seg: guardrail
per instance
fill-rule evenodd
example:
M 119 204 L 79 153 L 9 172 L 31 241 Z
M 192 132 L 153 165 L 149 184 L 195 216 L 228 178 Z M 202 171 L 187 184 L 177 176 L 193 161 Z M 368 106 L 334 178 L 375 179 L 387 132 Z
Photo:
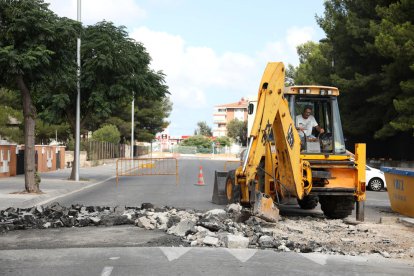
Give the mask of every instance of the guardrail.
M 118 186 L 120 176 L 144 176 L 167 175 L 176 175 L 176 184 L 178 185 L 179 176 L 178 175 L 178 160 L 175 158 L 119 158 L 116 163 L 116 185 Z

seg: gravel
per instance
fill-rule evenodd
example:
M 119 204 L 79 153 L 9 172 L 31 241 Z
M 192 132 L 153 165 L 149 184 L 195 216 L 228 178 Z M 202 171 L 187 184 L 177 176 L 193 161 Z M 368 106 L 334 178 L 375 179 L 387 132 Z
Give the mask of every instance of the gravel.
M 269 222 L 250 214 L 249 210 L 243 209 L 237 204 L 230 204 L 225 210 L 216 209 L 205 212 L 201 212 L 193 210 L 181 210 L 171 207 L 156 207 L 150 203 L 145 203 L 140 207 L 132 207 L 120 206 L 114 207 L 73 205 L 69 207 L 62 206 L 57 202 L 44 207 L 40 206 L 24 209 L 8 208 L 0 212 L 0 234 L 15 230 L 69 227 L 106 226 L 129 224 L 149 230 L 161 230 L 170 235 L 151 242 L 148 246 L 191 246 L 214 247 L 270 249 L 282 252 L 294 251 L 303 253 L 316 252 L 327 254 L 352 255 L 353 256 L 374 254 L 387 258 L 414 259 L 414 229 L 397 222 L 392 224 L 360 223 L 353 223 L 347 220 L 332 220 L 323 218 L 307 217 L 282 217 L 276 222 Z

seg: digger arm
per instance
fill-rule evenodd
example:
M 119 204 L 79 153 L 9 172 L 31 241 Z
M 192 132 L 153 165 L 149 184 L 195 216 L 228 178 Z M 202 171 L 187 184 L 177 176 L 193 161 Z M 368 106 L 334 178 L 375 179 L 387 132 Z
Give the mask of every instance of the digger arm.
M 295 128 L 293 120 L 290 115 L 287 101 L 283 98 L 283 93 L 285 74 L 283 63 L 280 62 L 268 63 L 259 86 L 257 109 L 249 141 L 248 155 L 242 168 L 239 168 L 239 174 L 245 175 L 245 183 L 248 184 L 256 179 L 257 172 L 260 161 L 266 156 L 265 163 L 272 164 L 272 168 L 278 167 L 278 174 L 280 182 L 287 188 L 289 192 L 300 198 L 303 197 L 302 165 L 300 157 L 300 138 Z M 275 147 L 272 151 L 273 154 L 269 154 L 270 147 L 270 142 L 268 138 L 271 131 L 273 132 L 275 143 Z M 265 186 L 265 191 L 267 192 L 271 189 Z M 264 185 L 270 185 L 268 180 Z M 273 174 L 275 173 L 270 171 L 266 173 Z M 243 194 L 248 196 L 246 192 Z

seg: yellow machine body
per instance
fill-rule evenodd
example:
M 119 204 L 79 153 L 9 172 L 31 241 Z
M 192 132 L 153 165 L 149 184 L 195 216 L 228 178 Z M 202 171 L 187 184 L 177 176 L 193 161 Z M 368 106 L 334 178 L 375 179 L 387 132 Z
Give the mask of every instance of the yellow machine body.
M 341 209 L 346 205 L 350 208 L 351 201 L 357 203 L 357 219 L 363 220 L 363 204 L 361 204 L 365 199 L 365 144 L 357 144 L 355 148 L 355 155 L 345 150 L 344 145 L 331 142 L 331 153 L 322 150 L 311 153 L 303 151 L 303 142 L 295 125 L 295 120 L 292 113 L 293 103 L 290 99 L 303 97 L 311 99 L 314 97 L 321 101 L 326 101 L 325 106 L 328 106 L 329 101 L 335 101 L 339 93 L 338 88 L 323 86 L 302 86 L 284 87 L 285 75 L 283 62 L 272 62 L 267 65 L 260 83 L 254 120 L 248 143 L 248 148 L 242 165 L 236 169 L 227 189 L 233 185 L 240 194 L 240 203 L 246 205 L 256 205 L 257 192 L 264 194 L 267 201 L 269 197 L 278 205 L 293 197 L 303 201 L 311 196 L 318 196 L 325 214 L 332 217 L 346 215 L 328 209 Z M 335 126 L 336 135 L 342 134 L 342 126 Z M 340 205 L 334 201 L 338 199 L 345 201 Z M 336 153 L 338 147 L 343 150 L 340 154 Z M 270 210 L 267 203 L 261 207 Z M 310 145 L 316 142 L 306 142 Z

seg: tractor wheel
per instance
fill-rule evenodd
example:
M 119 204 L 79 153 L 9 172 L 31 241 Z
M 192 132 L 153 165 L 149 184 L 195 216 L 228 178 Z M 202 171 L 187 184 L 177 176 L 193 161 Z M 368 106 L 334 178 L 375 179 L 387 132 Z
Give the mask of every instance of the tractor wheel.
M 352 214 L 352 210 L 354 209 L 355 200 L 353 196 L 319 196 L 319 201 L 321 205 L 321 208 L 325 216 L 332 219 L 341 219 L 346 217 Z
M 239 203 L 240 201 L 241 194 L 240 191 L 240 185 L 235 185 L 235 170 L 231 170 L 230 172 L 229 170 L 226 180 L 226 195 L 228 203 Z
M 314 195 L 306 195 L 308 196 L 304 196 L 301 200 L 297 199 L 299 205 L 301 209 L 310 210 L 316 208 L 316 207 L 318 204 L 319 200 L 318 196 Z

